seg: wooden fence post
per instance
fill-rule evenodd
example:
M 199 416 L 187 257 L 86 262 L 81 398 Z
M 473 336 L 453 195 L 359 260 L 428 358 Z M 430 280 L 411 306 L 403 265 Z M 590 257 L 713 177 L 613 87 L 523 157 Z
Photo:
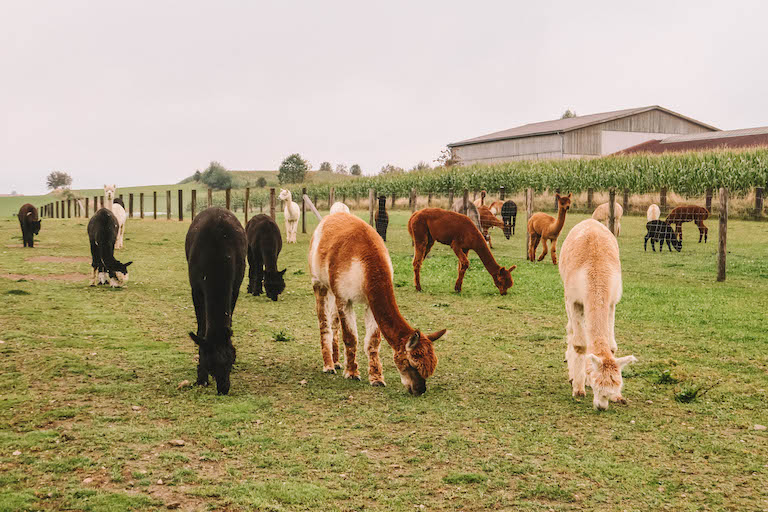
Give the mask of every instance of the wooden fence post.
M 71 199 L 67 199 L 66 201 L 67 203 L 67 218 L 71 218 Z
M 157 193 L 155 190 L 153 193 L 153 219 L 157 220 L 157 214 L 158 210 L 157 205 Z
M 179 221 L 183 221 L 183 212 L 184 208 L 183 197 L 183 190 L 179 188 L 178 193 L 178 219 Z
M 302 234 L 306 234 L 306 202 L 304 198 L 306 194 L 306 187 L 302 188 L 301 209 Z
M 93 213 L 95 214 L 99 208 L 98 203 L 98 198 L 99 197 L 95 196 L 93 198 Z
M 275 209 L 275 188 L 270 188 L 270 215 L 273 220 L 275 220 L 276 216 Z
M 333 187 L 331 187 L 329 191 L 329 209 L 334 204 L 335 200 L 335 188 Z
M 133 218 L 134 201 L 134 197 L 133 193 L 129 193 L 129 218 Z
M 432 192 L 428 193 L 428 207 L 431 207 L 432 205 Z
M 594 189 L 590 188 L 588 188 L 587 195 L 587 207 L 588 211 L 592 211 L 593 207 L 593 205 Z
M 172 208 L 171 199 L 171 191 L 167 190 L 166 196 L 166 200 L 167 204 L 166 203 L 167 216 L 167 220 L 171 219 Z
M 530 219 L 533 214 L 533 203 L 534 197 L 532 188 L 528 188 L 526 191 L 526 227 L 529 219 Z M 530 259 L 529 256 L 530 252 L 531 238 L 526 228 L 526 259 Z M 530 260 L 533 261 L 533 259 Z
M 412 215 L 416 210 L 416 206 L 417 196 L 416 189 L 412 187 L 411 192 L 411 209 Z
M 755 217 L 761 217 L 763 210 L 763 188 L 758 186 L 755 190 L 756 195 L 755 196 Z
M 667 209 L 667 188 L 663 186 L 660 190 L 660 209 L 662 214 L 666 213 Z
M 207 192 L 207 207 L 210 208 L 212 207 L 213 203 L 212 193 L 212 189 L 208 187 Z
M 710 187 L 706 189 L 706 193 L 705 206 L 710 215 L 712 214 L 712 207 L 713 189 Z
M 142 191 L 139 195 L 139 199 L 140 217 L 143 220 L 145 215 L 144 210 L 144 194 Z
M 453 189 L 450 189 L 448 195 L 448 209 L 452 209 L 453 204 L 454 200 L 454 193 Z
M 391 198 L 391 204 L 390 208 L 394 208 L 396 199 L 396 194 L 394 193 L 392 193 Z
M 616 191 L 614 187 L 609 188 L 609 199 L 608 206 L 609 212 L 608 227 L 611 233 L 615 235 L 615 203 Z
M 625 188 L 623 191 L 623 209 L 625 214 L 628 214 L 629 210 L 629 190 Z
M 119 194 L 119 197 L 120 199 L 123 203 L 124 204 L 123 194 Z
M 87 196 L 84 200 L 85 212 L 85 217 L 88 218 L 90 217 L 89 212 L 89 199 Z
M 313 199 L 313 205 L 317 208 L 319 204 L 318 202 L 318 198 L 317 194 L 314 194 Z
M 470 201 L 469 200 L 469 190 L 465 187 L 463 194 L 462 210 L 461 214 L 467 215 L 468 205 Z
M 499 199 L 502 201 L 506 200 L 505 199 L 505 187 L 502 185 L 499 190 Z
M 346 192 L 343 192 L 342 195 L 342 203 L 347 204 L 346 199 L 347 199 L 346 196 Z
M 191 214 L 190 216 L 191 220 L 194 220 L 196 213 L 196 189 L 192 189 L 191 192 Z
M 55 218 L 59 218 L 59 203 L 57 200 L 55 203 Z
M 719 227 L 718 263 L 718 267 L 717 282 L 723 282 L 726 278 L 726 253 L 727 231 L 728 203 L 728 192 L 726 188 L 720 188 L 719 192 L 720 198 Z
M 247 187 L 245 188 L 244 203 L 243 207 L 244 213 L 244 217 L 245 223 L 247 226 L 248 220 L 250 192 L 250 189 L 251 188 Z
M 372 187 L 369 190 L 369 224 L 374 227 L 374 211 L 376 199 L 375 196 L 375 191 Z M 394 193 L 393 196 L 394 198 Z
M 225 199 L 226 209 L 229 210 L 231 209 L 231 188 L 227 188 L 225 192 Z

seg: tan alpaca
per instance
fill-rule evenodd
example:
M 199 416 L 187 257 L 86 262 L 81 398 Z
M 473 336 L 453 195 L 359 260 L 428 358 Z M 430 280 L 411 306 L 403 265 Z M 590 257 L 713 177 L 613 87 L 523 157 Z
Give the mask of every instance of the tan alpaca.
M 480 194 L 480 198 L 474 199 L 473 204 L 477 207 L 483 206 L 485 204 L 485 200 L 487 193 L 485 190 L 482 190 Z
M 615 308 L 622 295 L 622 282 L 619 249 L 616 239 L 605 226 L 593 219 L 587 219 L 576 225 L 569 233 L 562 246 L 559 270 L 564 286 L 565 305 L 568 318 L 566 356 L 573 397 L 586 396 L 585 384 L 591 385 L 593 392 L 593 404 L 595 409 L 606 410 L 610 401 L 625 403 L 621 394 L 623 383 L 621 371 L 624 366 L 638 360 L 632 355 L 614 358 L 617 347 L 614 330 L 615 322 Z
M 609 203 L 607 202 L 598 206 L 593 213 L 592 218 L 602 223 L 607 227 L 609 223 Z M 620 235 L 621 227 L 621 219 L 623 215 L 623 207 L 618 203 L 614 201 L 614 233 L 617 237 Z
M 571 204 L 571 192 L 566 197 L 556 193 L 556 198 L 558 205 L 558 215 L 557 219 L 549 215 L 539 212 L 532 215 L 528 222 L 528 232 L 530 236 L 530 243 L 529 247 L 528 260 L 535 261 L 535 253 L 540 240 L 543 244 L 543 251 L 537 261 L 542 261 L 548 251 L 547 240 L 551 241 L 552 248 L 551 255 L 553 264 L 557 265 L 557 258 L 556 254 L 557 240 L 562 229 L 565 221 L 566 214 Z

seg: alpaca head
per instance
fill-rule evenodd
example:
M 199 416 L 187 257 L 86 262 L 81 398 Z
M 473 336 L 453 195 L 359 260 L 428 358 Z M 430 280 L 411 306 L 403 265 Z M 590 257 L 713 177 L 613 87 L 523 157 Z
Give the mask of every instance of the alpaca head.
M 682 239 L 678 238 L 677 235 L 674 235 L 671 241 L 671 245 L 675 248 L 677 252 L 680 252 L 683 244 Z
M 278 298 L 278 295 L 285 290 L 284 276 L 286 269 L 282 271 L 266 271 L 264 278 L 264 285 L 266 296 L 276 302 Z
M 122 285 L 128 282 L 129 280 L 128 266 L 132 265 L 132 261 L 127 263 L 123 264 L 118 261 L 115 262 L 115 267 L 113 270 L 119 284 Z
M 587 359 L 587 375 L 593 391 L 593 405 L 596 410 L 607 410 L 610 401 L 614 401 L 621 400 L 621 393 L 623 385 L 622 370 L 627 364 L 637 362 L 635 356 L 631 355 L 615 359 L 611 358 L 601 358 L 594 354 L 588 354 Z
M 566 211 L 570 209 L 571 203 L 571 198 L 572 194 L 570 193 L 566 196 L 561 196 L 560 194 L 556 194 L 556 199 L 558 203 L 558 208 Z
M 292 200 L 292 196 L 291 192 L 285 189 L 281 189 L 278 199 L 282 201 L 290 201 Z
M 497 274 L 493 276 L 494 282 L 499 290 L 501 295 L 506 295 L 508 289 L 513 286 L 513 280 L 511 274 L 512 271 L 516 269 L 516 265 L 512 265 L 509 269 L 502 267 L 501 266 Z
M 115 199 L 116 186 L 115 184 L 109 185 L 104 184 L 104 191 L 106 200 L 111 201 Z
M 39 234 L 39 233 L 41 226 L 41 220 L 37 219 L 39 220 L 34 221 L 30 221 L 28 224 L 29 227 L 35 235 Z M 32 215 L 32 212 L 28 212 L 27 215 L 28 216 Z
M 394 357 L 396 365 L 401 375 L 401 382 L 412 395 L 420 397 L 426 390 L 426 379 L 433 374 L 438 362 L 434 349 L 433 342 L 445 334 L 446 330 L 445 329 L 426 335 L 417 330 L 407 340 L 404 352 L 396 352 Z
M 209 336 L 203 337 L 190 332 L 189 334 L 191 338 L 199 347 L 199 365 L 215 379 L 219 396 L 228 394 L 230 387 L 230 374 L 234 363 L 236 359 L 236 351 L 231 341 L 232 331 L 230 328 L 226 328 L 222 333 L 217 336 Z M 217 337 L 222 339 L 208 339 Z

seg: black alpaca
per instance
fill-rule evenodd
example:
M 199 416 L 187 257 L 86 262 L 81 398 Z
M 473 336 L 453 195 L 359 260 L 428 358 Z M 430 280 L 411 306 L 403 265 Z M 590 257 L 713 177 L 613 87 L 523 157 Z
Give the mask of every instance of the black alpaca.
M 245 270 L 245 259 L 247 250 L 246 233 L 236 216 L 224 208 L 213 207 L 205 210 L 194 218 L 187 233 L 185 247 L 192 296 L 198 326 L 197 333 L 189 332 L 190 337 L 199 346 L 199 359 L 196 385 L 207 386 L 210 374 L 216 381 L 218 394 L 228 395 L 230 387 L 230 374 L 237 354 L 232 343 L 232 318 Z
M 374 217 L 375 221 L 376 229 L 378 233 L 386 243 L 386 238 L 389 219 L 388 214 L 386 210 L 386 196 L 383 195 L 378 197 L 379 204 L 378 209 L 375 213 Z
M 18 213 L 18 217 L 21 227 L 23 242 L 23 246 L 33 248 L 34 246 L 34 236 L 39 233 L 41 226 L 41 222 L 39 218 L 37 209 L 31 204 L 27 203 L 21 207 Z
M 99 209 L 90 220 L 87 227 L 92 257 L 93 272 L 91 286 L 108 283 L 113 287 L 118 287 L 128 282 L 129 277 L 127 268 L 132 262 L 124 264 L 114 258 L 114 248 L 118 231 L 117 220 L 110 210 L 104 209 Z
M 666 242 L 670 252 L 672 252 L 672 246 L 679 252 L 682 250 L 682 241 L 678 239 L 672 226 L 665 221 L 661 220 L 654 220 L 646 223 L 647 233 L 644 240 L 644 250 L 647 250 L 647 243 L 650 238 L 653 251 L 655 252 L 655 242 L 659 241 L 660 252 L 663 252 L 663 245 L 666 240 Z
M 511 200 L 509 200 L 502 204 L 501 213 L 502 219 L 504 223 L 504 233 L 507 239 L 509 239 L 510 235 L 514 235 L 516 222 L 517 206 L 515 202 Z
M 249 281 L 247 292 L 257 296 L 262 293 L 262 282 L 268 298 L 274 301 L 278 300 L 278 295 L 283 292 L 285 288 L 284 275 L 287 270 L 277 271 L 277 260 L 282 247 L 282 240 L 279 228 L 275 221 L 269 216 L 265 214 L 258 214 L 248 221 L 246 228 L 247 244 L 248 244 L 247 255 L 249 267 Z

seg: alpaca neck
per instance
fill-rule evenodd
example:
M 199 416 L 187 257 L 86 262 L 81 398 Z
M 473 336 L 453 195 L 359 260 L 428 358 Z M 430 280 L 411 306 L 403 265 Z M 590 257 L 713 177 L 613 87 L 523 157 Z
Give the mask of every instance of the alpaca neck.
M 109 198 L 106 198 L 105 204 L 105 208 L 111 211 L 113 211 L 113 206 L 114 200 Z
M 557 220 L 553 230 L 552 234 L 557 235 L 560 233 L 564 225 L 567 210 L 563 208 L 559 208 Z
M 401 314 L 396 302 L 392 283 L 391 276 L 383 277 L 369 283 L 367 289 L 368 303 L 372 313 L 381 332 L 392 348 L 396 351 L 403 350 L 405 344 L 415 330 L 408 323 Z
M 487 271 L 493 276 L 497 275 L 500 268 L 501 268 L 496 261 L 482 236 L 479 236 L 474 239 L 474 242 L 471 248 L 474 250 L 482 262 Z

